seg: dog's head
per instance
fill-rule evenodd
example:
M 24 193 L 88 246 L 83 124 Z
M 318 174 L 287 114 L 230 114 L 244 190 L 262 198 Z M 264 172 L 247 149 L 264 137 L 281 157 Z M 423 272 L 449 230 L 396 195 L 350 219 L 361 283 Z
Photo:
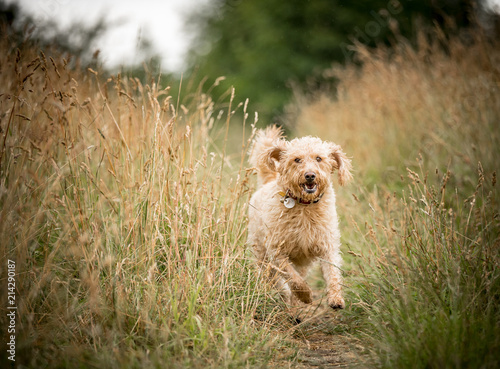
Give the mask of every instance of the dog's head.
M 288 188 L 292 192 L 294 196 L 309 200 L 315 199 L 325 191 L 326 187 L 330 185 L 330 179 L 333 172 L 337 171 L 339 183 L 343 185 L 349 181 L 352 177 L 351 172 L 352 167 L 351 162 L 344 153 L 339 145 L 323 141 L 318 138 L 307 136 L 309 137 L 296 138 L 289 142 L 283 139 L 277 140 L 268 152 L 268 164 L 271 169 L 277 171 L 280 175 L 278 179 L 283 186 Z

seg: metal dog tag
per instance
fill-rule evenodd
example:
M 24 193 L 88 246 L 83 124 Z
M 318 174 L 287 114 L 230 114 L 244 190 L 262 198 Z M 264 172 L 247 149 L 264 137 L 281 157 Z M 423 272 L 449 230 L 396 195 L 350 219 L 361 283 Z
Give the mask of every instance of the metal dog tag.
M 293 208 L 295 205 L 295 200 L 292 198 L 288 197 L 286 198 L 285 198 L 283 202 L 285 207 L 289 209 Z

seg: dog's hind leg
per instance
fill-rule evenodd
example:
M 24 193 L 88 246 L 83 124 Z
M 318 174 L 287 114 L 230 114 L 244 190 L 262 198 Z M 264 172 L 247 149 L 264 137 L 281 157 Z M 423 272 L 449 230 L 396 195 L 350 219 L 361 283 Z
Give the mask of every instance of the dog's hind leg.
M 279 261 L 269 262 L 268 266 L 271 268 L 269 270 L 271 279 L 275 281 L 277 288 L 283 292 L 281 292 L 285 300 L 289 304 L 293 304 L 293 300 L 292 296 L 305 303 L 308 304 L 312 303 L 312 291 L 304 279 L 294 267 L 287 259 L 280 259 Z
M 282 260 L 279 265 L 280 265 L 280 270 L 284 272 L 282 275 L 286 280 L 287 285 L 289 286 L 290 290 L 296 298 L 304 303 L 308 304 L 312 303 L 312 291 L 304 279 L 294 267 L 288 260 Z

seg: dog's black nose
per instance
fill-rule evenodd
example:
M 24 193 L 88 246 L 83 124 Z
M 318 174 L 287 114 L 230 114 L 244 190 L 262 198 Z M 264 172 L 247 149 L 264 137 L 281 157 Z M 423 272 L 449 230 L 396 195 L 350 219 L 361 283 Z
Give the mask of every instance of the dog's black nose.
M 308 183 L 310 183 L 314 181 L 316 177 L 316 176 L 314 172 L 306 172 L 305 174 L 305 178 Z

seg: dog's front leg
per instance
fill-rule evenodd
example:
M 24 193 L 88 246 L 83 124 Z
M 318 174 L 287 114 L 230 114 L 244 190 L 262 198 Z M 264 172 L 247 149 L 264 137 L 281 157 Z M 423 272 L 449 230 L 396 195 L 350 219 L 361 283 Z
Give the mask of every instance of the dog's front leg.
M 342 309 L 346 306 L 342 295 L 342 279 L 340 265 L 341 267 L 341 259 L 339 254 L 332 253 L 324 256 L 321 264 L 323 275 L 327 285 L 327 302 L 329 306 L 333 309 Z

